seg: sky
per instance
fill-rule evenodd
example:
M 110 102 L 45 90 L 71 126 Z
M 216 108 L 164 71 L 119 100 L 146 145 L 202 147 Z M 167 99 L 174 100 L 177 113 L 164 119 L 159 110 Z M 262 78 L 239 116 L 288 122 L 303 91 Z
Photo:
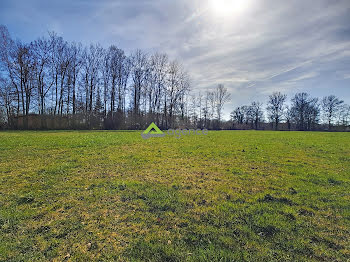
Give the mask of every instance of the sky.
M 307 0 L 274 1 L 252 0 L 122 0 L 109 1 L 75 0 L 48 1 L 44 0 L 25 1 L 11 0 L 0 0 L 0 24 L 6 25 L 13 38 L 28 42 L 45 35 L 50 31 L 54 31 L 69 41 L 81 42 L 86 45 L 92 43 L 99 43 L 105 47 L 113 44 L 129 53 L 139 48 L 151 53 L 156 52 L 163 52 L 182 63 L 190 75 L 193 93 L 210 91 L 219 84 L 224 84 L 231 95 L 231 100 L 225 105 L 224 114 L 226 119 L 234 108 L 254 101 L 267 102 L 268 97 L 272 92 L 277 91 L 287 94 L 289 99 L 297 92 L 305 92 L 320 98 L 326 95 L 334 94 L 350 105 L 350 1 L 324 0 L 307 1 Z

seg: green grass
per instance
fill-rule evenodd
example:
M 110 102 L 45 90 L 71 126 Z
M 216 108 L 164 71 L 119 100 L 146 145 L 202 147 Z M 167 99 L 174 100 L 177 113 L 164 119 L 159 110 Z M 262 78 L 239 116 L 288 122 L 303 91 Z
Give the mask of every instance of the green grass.
M 0 132 L 0 261 L 87 261 L 91 260 L 106 261 L 345 261 L 350 259 L 350 133 L 283 132 L 263 131 L 210 131 L 207 136 L 189 136 L 178 139 L 173 137 L 153 138 L 144 141 L 138 132 L 73 131 L 63 132 Z

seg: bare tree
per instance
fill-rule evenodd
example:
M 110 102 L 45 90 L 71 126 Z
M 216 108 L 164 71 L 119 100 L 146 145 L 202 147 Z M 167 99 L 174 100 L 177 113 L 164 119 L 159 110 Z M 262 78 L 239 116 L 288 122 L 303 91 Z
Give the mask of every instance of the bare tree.
M 199 118 L 199 128 L 202 128 L 203 126 L 202 116 L 203 108 L 202 110 L 203 102 L 203 96 L 200 91 L 199 93 L 197 101 L 198 99 Z
M 337 115 L 337 114 L 341 108 L 341 106 L 344 102 L 333 95 L 329 95 L 329 96 L 324 97 L 321 102 L 322 107 L 326 120 L 328 124 L 328 128 L 330 131 L 332 124 L 333 120 L 334 120 Z
M 350 105 L 344 104 L 342 104 L 340 110 L 339 109 L 338 123 L 339 125 L 348 126 L 350 123 Z
M 103 98 L 104 112 L 104 116 L 107 116 L 107 102 L 109 98 L 109 90 L 111 81 L 111 77 L 112 73 L 111 73 L 113 65 L 111 64 L 112 56 L 112 48 L 111 46 L 108 50 L 104 50 L 103 52 L 103 56 L 101 65 L 101 69 L 103 85 Z M 114 111 L 114 98 L 112 103 L 112 99 L 111 101 L 111 112 Z M 115 95 L 115 91 L 112 93 L 111 91 L 111 98 L 113 94 L 114 97 Z
M 64 100 L 64 96 L 66 93 L 66 78 L 68 74 L 68 70 L 70 62 L 70 59 L 68 49 L 68 42 L 64 41 L 62 37 L 57 36 L 55 32 L 50 33 L 50 38 L 52 49 L 52 57 L 53 75 L 55 90 L 50 94 L 55 97 L 54 101 L 54 106 L 53 113 L 63 115 Z
M 317 124 L 319 120 L 319 111 L 318 100 L 319 99 L 310 97 L 310 95 L 306 93 L 297 93 L 292 99 L 292 107 L 291 109 L 293 113 L 293 118 L 299 130 L 309 130 L 315 126 L 315 124 Z
M 189 91 L 189 78 L 186 72 L 184 71 L 182 66 L 178 62 L 174 61 L 169 64 L 168 78 L 167 83 L 166 94 L 164 98 L 165 100 L 165 106 L 168 107 L 163 109 L 168 113 L 165 114 L 169 117 L 166 118 L 166 126 L 174 125 L 174 116 L 178 108 L 179 103 L 181 98 L 185 93 Z
M 141 96 L 146 86 L 148 78 L 149 70 L 149 64 L 148 57 L 145 53 L 140 50 L 138 50 L 132 54 L 131 59 L 131 72 L 132 84 L 131 86 L 132 104 L 131 103 L 133 115 L 136 116 L 140 115 L 141 100 Z
M 155 53 L 151 58 L 150 64 L 151 66 L 151 72 L 149 84 L 149 91 L 148 95 L 149 99 L 149 113 L 156 113 L 157 115 L 157 123 L 159 123 L 159 119 L 158 116 L 161 112 L 161 105 L 162 99 L 165 94 L 165 90 L 167 82 L 167 72 L 169 64 L 167 54 L 161 54 Z
M 219 123 L 220 123 L 222 116 L 222 111 L 225 104 L 227 102 L 230 100 L 230 95 L 228 92 L 227 88 L 225 88 L 223 84 L 219 84 L 216 89 L 215 92 L 216 108 L 216 112 Z
M 274 92 L 273 94 L 269 96 L 268 104 L 267 109 L 269 118 L 273 120 L 275 124 L 275 130 L 278 130 L 278 125 L 280 122 L 285 110 L 284 104 L 287 98 L 287 96 L 279 92 Z
M 254 123 L 254 128 L 257 130 L 259 126 L 259 123 L 262 122 L 264 116 L 262 108 L 263 104 L 259 102 L 252 102 L 252 104 L 250 106 L 250 113 L 252 117 L 252 119 Z
M 117 104 L 117 110 L 119 113 L 123 111 L 125 106 L 124 101 L 126 93 L 126 84 L 128 80 L 130 69 L 129 62 L 123 50 L 120 49 L 112 45 L 109 50 L 110 60 L 110 66 L 111 82 L 112 86 L 111 91 L 111 112 L 113 113 L 115 109 L 115 104 Z
M 247 125 L 248 123 L 252 123 L 251 124 L 253 128 L 253 117 L 251 107 L 246 105 L 244 105 L 241 107 L 241 111 L 243 115 L 243 122 Z
M 197 108 L 198 106 L 197 101 L 197 97 L 195 95 L 191 95 L 190 105 L 189 106 L 190 110 L 189 114 L 190 112 L 190 117 L 193 124 L 195 127 L 197 124 L 198 119 Z
M 0 76 L 0 108 L 1 112 L 3 111 L 2 108 L 6 108 L 4 110 L 6 113 L 6 121 L 9 125 L 11 121 L 11 117 L 14 115 L 13 98 L 13 94 L 11 86 L 11 83 L 7 81 L 8 80 Z
M 110 118 L 112 126 L 115 127 L 119 126 L 125 120 L 123 116 L 125 113 L 126 95 L 127 87 L 130 71 L 130 62 L 129 58 L 125 55 L 124 51 L 112 45 L 108 50 L 104 52 L 104 57 L 102 67 L 102 76 L 104 88 L 104 113 L 107 117 L 107 101 L 110 100 L 109 106 Z
M 292 120 L 294 115 L 293 108 L 286 106 L 285 115 L 285 117 L 287 125 L 289 131 L 291 130 Z
M 17 91 L 20 95 L 20 99 L 22 107 L 22 115 L 28 115 L 30 110 L 34 87 L 34 82 L 33 69 L 35 65 L 34 63 L 33 54 L 31 50 L 29 45 L 22 43 L 18 41 L 16 44 L 13 55 L 14 57 L 10 75 L 12 75 L 13 79 L 13 83 L 15 83 Z
M 243 124 L 244 120 L 244 112 L 241 107 L 237 107 L 234 111 L 231 112 L 231 117 L 232 121 L 233 121 L 239 124 Z
M 99 75 L 100 71 L 101 59 L 103 56 L 103 50 L 101 46 L 97 45 L 90 45 L 90 48 L 85 50 L 83 54 L 83 80 L 85 88 L 86 102 L 86 110 L 89 114 L 93 111 L 94 97 L 99 81 Z
M 69 75 L 68 88 L 72 91 L 68 92 L 68 94 L 72 93 L 72 114 L 74 115 L 76 114 L 77 102 L 77 86 L 79 75 L 81 69 L 82 63 L 82 48 L 81 44 L 72 43 L 69 48 L 70 58 L 69 72 L 68 77 Z M 69 113 L 70 97 L 71 96 L 68 96 L 67 103 L 67 114 Z
M 307 107 L 306 112 L 306 116 L 307 130 L 314 130 L 319 122 L 320 110 L 320 105 L 317 98 L 313 98 L 315 99 L 311 99 L 311 100 Z
M 12 106 L 15 101 L 16 96 L 17 98 L 17 115 L 19 112 L 20 104 L 18 88 L 14 89 L 16 83 L 11 81 L 14 80 L 12 72 L 12 64 L 13 66 L 12 60 L 11 53 L 14 47 L 14 43 L 10 36 L 8 31 L 5 26 L 0 25 L 0 111 L 1 107 L 5 107 L 7 118 L 7 122 L 9 122 L 12 111 Z
M 204 127 L 207 128 L 208 128 L 208 121 L 210 113 L 210 107 L 209 96 L 209 92 L 207 91 L 205 96 L 204 101 L 202 112 L 204 120 Z
M 33 51 L 34 60 L 35 66 L 34 71 L 34 75 L 36 82 L 37 89 L 38 95 L 38 110 L 39 114 L 45 114 L 45 110 L 46 106 L 45 104 L 47 95 L 51 88 L 54 83 L 52 76 L 53 75 L 51 61 L 52 51 L 52 45 L 50 41 L 44 38 L 39 38 L 31 44 L 31 48 Z

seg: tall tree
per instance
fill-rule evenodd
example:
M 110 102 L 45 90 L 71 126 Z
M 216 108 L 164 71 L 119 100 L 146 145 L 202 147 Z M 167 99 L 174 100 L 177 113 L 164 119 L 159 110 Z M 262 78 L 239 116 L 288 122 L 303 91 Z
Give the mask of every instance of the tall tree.
M 93 110 L 95 95 L 99 81 L 101 60 L 103 56 L 103 50 L 101 46 L 97 45 L 90 45 L 89 49 L 85 49 L 83 55 L 83 79 L 85 88 L 86 102 L 86 111 L 90 114 Z
M 232 121 L 233 121 L 239 124 L 243 124 L 244 118 L 244 112 L 241 107 L 239 107 L 235 108 L 231 113 L 231 115 Z
M 157 113 L 157 115 L 161 113 L 161 108 L 162 98 L 163 98 L 166 85 L 168 65 L 169 65 L 168 58 L 167 54 L 163 54 L 155 53 L 151 58 L 150 64 L 151 66 L 151 71 L 149 85 L 149 91 L 148 95 L 149 99 L 149 113 Z M 156 121 L 159 122 L 158 116 Z
M 72 114 L 74 115 L 76 114 L 77 104 L 77 86 L 80 72 L 82 64 L 82 45 L 80 44 L 72 43 L 69 48 L 68 52 L 70 53 L 70 57 L 69 74 L 68 72 L 69 80 L 68 86 L 70 90 L 71 91 L 67 93 L 69 94 L 71 92 Z M 71 96 L 68 96 L 67 103 L 67 114 L 69 113 L 70 97 Z
M 284 113 L 285 108 L 284 105 L 287 98 L 287 96 L 279 92 L 274 92 L 273 94 L 269 96 L 268 104 L 267 109 L 268 114 L 269 118 L 273 120 L 275 125 L 275 130 L 278 130 L 278 125 L 280 122 Z
M 34 61 L 35 65 L 34 70 L 34 75 L 36 83 L 38 96 L 38 110 L 39 114 L 45 114 L 46 102 L 46 97 L 51 88 L 54 83 L 52 76 L 53 75 L 52 68 L 51 60 L 52 52 L 52 45 L 50 40 L 44 38 L 40 38 L 36 40 L 31 44 L 31 48 L 33 51 Z
M 348 126 L 350 123 L 350 105 L 344 104 L 342 104 L 341 107 L 339 114 L 338 121 L 339 124 L 344 126 Z
M 131 56 L 131 75 L 132 81 L 131 88 L 132 102 L 131 104 L 134 117 L 140 116 L 141 104 L 141 96 L 146 86 L 149 74 L 149 63 L 148 56 L 144 52 L 140 50 L 136 50 Z
M 333 95 L 328 95 L 330 96 L 326 96 L 322 99 L 321 103 L 324 115 L 328 124 L 328 129 L 330 130 L 334 119 L 335 119 L 338 113 L 341 108 L 341 105 L 345 102 Z
M 254 128 L 257 130 L 259 127 L 259 123 L 262 122 L 264 116 L 262 108 L 263 104 L 259 102 L 252 102 L 250 106 L 250 112 L 252 119 L 254 123 Z
M 167 83 L 165 101 L 165 105 L 167 105 L 167 110 L 165 109 L 167 117 L 166 120 L 166 127 L 174 125 L 174 116 L 178 108 L 181 97 L 187 92 L 189 91 L 189 78 L 186 72 L 184 71 L 182 66 L 178 62 L 174 61 L 169 64 L 168 78 Z
M 208 128 L 208 122 L 210 106 L 209 103 L 209 92 L 207 91 L 205 95 L 204 100 L 202 112 L 204 123 L 203 123 L 205 128 Z
M 223 106 L 224 108 L 225 103 L 229 101 L 230 99 L 230 94 L 229 94 L 227 89 L 223 84 L 219 84 L 216 89 L 215 92 L 216 108 L 216 112 L 219 123 L 220 123 L 222 116 Z
M 309 94 L 302 92 L 304 93 L 297 93 L 292 99 L 292 107 L 291 109 L 293 113 L 293 118 L 299 130 L 309 130 L 313 128 L 318 123 L 319 119 L 319 114 L 320 112 L 317 98 L 312 98 Z

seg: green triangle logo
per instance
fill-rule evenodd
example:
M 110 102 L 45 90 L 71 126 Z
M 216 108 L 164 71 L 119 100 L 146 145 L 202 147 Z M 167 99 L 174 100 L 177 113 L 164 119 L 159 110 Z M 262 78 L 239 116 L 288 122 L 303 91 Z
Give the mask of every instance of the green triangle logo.
M 154 134 L 163 134 L 163 132 L 158 128 L 154 122 L 152 122 L 149 126 L 143 133 L 144 134 L 149 134 L 147 133 Z M 154 130 L 154 131 L 152 130 L 153 128 Z
M 147 139 L 151 137 L 162 137 L 166 135 L 158 128 L 154 122 L 152 122 L 148 127 L 141 135 L 144 139 Z

